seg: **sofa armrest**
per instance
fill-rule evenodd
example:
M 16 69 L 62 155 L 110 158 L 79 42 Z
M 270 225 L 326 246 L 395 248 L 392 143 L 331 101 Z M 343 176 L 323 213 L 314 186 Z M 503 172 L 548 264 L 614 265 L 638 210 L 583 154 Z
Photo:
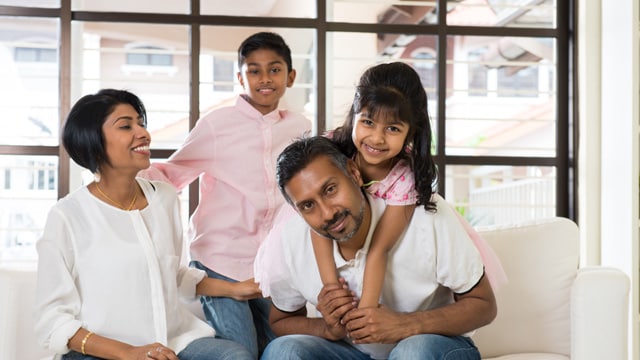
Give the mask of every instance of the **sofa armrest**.
M 629 279 L 627 275 L 618 269 L 603 267 L 587 267 L 579 269 L 571 291 L 571 360 L 626 359 L 628 350 L 627 345 L 628 332 L 629 296 Z

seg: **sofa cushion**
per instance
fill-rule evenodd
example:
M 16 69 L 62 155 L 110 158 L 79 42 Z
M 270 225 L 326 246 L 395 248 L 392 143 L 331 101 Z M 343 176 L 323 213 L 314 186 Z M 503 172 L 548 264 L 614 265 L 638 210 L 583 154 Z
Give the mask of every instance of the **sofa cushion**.
M 498 315 L 492 323 L 476 331 L 473 338 L 479 348 L 483 358 L 512 359 L 521 359 L 510 357 L 500 358 L 508 354 L 541 353 L 555 354 L 568 357 L 570 353 L 570 290 L 579 265 L 579 231 L 577 225 L 568 219 L 555 218 L 525 223 L 512 227 L 498 227 L 478 230 L 492 247 L 501 261 L 509 281 L 496 292 Z

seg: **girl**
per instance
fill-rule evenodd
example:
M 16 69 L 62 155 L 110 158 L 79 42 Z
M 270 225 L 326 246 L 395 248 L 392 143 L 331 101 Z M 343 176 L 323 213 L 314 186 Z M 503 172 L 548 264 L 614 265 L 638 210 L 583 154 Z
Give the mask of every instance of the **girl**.
M 344 124 L 329 135 L 338 143 L 342 151 L 354 160 L 359 168 L 365 184 L 366 191 L 385 200 L 387 205 L 381 219 L 374 232 L 367 256 L 363 285 L 358 307 L 377 307 L 383 283 L 388 253 L 407 226 L 416 206 L 423 206 L 428 210 L 435 210 L 434 186 L 437 172 L 431 153 L 431 131 L 427 108 L 427 97 L 418 75 L 412 67 L 404 63 L 396 62 L 371 67 L 361 76 L 351 109 Z M 322 281 L 326 284 L 338 282 L 333 252 L 333 242 L 312 232 L 312 241 Z M 482 256 L 485 264 L 485 270 L 494 289 L 506 279 L 498 259 L 468 223 L 456 212 Z

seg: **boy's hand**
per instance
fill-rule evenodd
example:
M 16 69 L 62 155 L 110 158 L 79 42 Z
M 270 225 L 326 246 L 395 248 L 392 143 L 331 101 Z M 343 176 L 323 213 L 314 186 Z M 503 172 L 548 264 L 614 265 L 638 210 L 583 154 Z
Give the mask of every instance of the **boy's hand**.
M 262 293 L 260 289 L 258 283 L 254 282 L 254 277 L 246 280 L 234 283 L 233 287 L 232 298 L 236 300 L 243 301 L 262 297 Z

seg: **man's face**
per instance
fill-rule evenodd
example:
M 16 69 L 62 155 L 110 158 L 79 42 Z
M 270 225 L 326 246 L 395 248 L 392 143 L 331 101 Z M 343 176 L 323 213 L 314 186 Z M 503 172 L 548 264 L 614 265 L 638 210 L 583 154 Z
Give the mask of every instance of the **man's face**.
M 315 232 L 327 238 L 341 242 L 348 241 L 360 232 L 369 230 L 361 228 L 365 214 L 366 201 L 360 189 L 360 177 L 355 164 L 350 161 L 348 167 L 350 176 L 348 176 L 331 162 L 327 156 L 319 156 L 290 180 L 285 189 L 293 204 L 296 209 Z

